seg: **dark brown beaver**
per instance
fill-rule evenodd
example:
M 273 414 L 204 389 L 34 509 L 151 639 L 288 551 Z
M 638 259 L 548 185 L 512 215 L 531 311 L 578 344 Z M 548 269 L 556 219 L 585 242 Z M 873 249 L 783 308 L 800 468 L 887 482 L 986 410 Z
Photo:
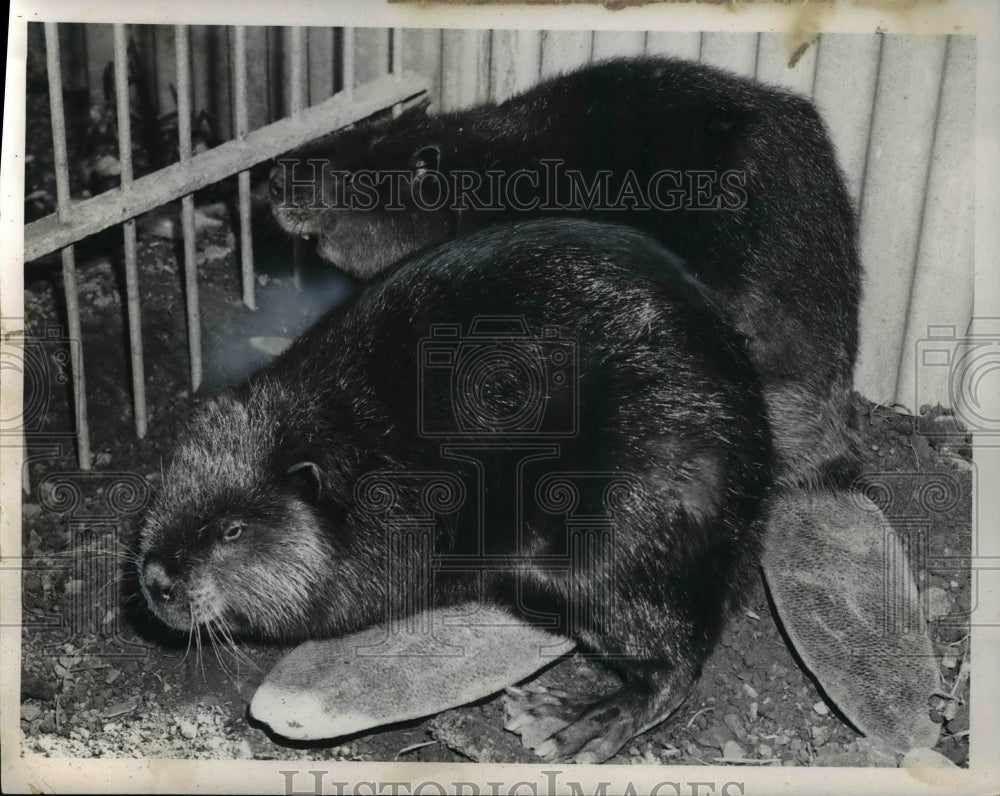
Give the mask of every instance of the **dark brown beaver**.
M 860 274 L 854 216 L 832 145 L 817 111 L 808 100 L 707 66 L 672 59 L 640 58 L 599 63 L 549 80 L 505 102 L 430 117 L 421 111 L 339 132 L 282 159 L 272 173 L 272 204 L 277 221 L 291 233 L 316 238 L 320 255 L 362 280 L 395 266 L 405 256 L 472 229 L 537 216 L 585 216 L 645 230 L 685 260 L 748 339 L 750 355 L 763 381 L 777 455 L 777 479 L 787 485 L 849 482 L 857 463 L 848 414 L 856 346 Z
M 436 605 L 472 600 L 498 604 L 557 633 L 574 637 L 623 675 L 623 689 L 594 702 L 568 700 L 539 709 L 573 714 L 545 748 L 549 756 L 604 761 L 636 733 L 664 719 L 679 704 L 722 628 L 728 609 L 756 577 L 761 533 L 758 517 L 770 482 L 770 442 L 759 385 L 739 337 L 681 262 L 649 237 L 626 228 L 578 220 L 546 220 L 489 228 L 420 255 L 312 328 L 262 373 L 200 407 L 184 435 L 141 532 L 137 565 L 144 593 L 156 614 L 174 628 L 287 640 L 339 635 Z

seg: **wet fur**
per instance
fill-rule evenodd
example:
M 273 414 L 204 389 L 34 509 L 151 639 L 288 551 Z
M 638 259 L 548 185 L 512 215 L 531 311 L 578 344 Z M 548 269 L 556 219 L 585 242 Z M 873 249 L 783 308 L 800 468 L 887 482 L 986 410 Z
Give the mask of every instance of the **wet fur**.
M 760 511 L 771 482 L 771 451 L 763 398 L 743 341 L 680 261 L 645 235 L 623 228 L 576 220 L 548 220 L 497 227 L 452 241 L 411 261 L 312 328 L 263 372 L 200 408 L 183 437 L 142 530 L 137 568 L 145 581 L 154 567 L 173 585 L 169 600 L 160 599 L 157 583 L 143 583 L 154 610 L 167 622 L 185 629 L 198 609 L 231 632 L 284 641 L 344 634 L 437 604 L 476 599 L 500 604 L 528 619 L 557 617 L 553 631 L 571 634 L 621 672 L 625 686 L 597 703 L 562 699 L 566 727 L 546 740 L 553 756 L 604 760 L 636 733 L 666 717 L 677 706 L 719 634 L 728 612 L 755 579 L 761 540 Z M 524 527 L 479 520 L 476 469 L 442 455 L 441 444 L 471 441 L 460 433 L 439 439 L 420 435 L 418 347 L 435 323 L 469 324 L 487 314 L 523 316 L 534 336 L 550 323 L 577 346 L 579 434 L 529 437 L 530 444 L 557 444 L 559 457 L 524 466 Z M 609 533 L 586 566 L 551 567 L 573 553 L 565 516 L 532 501 L 552 472 L 612 474 L 629 485 L 612 501 L 604 489 L 582 483 L 576 512 L 607 520 Z M 394 517 L 428 517 L 422 474 L 443 472 L 464 485 L 465 502 L 435 515 L 432 530 L 391 524 Z M 465 569 L 476 569 L 479 554 L 503 563 L 474 574 L 441 571 L 427 578 L 427 555 L 468 556 Z M 500 408 L 523 401 L 527 384 L 516 376 L 495 381 L 488 405 Z M 424 416 L 446 421 L 453 397 L 444 389 L 425 395 Z M 572 409 L 573 392 L 552 389 L 545 411 L 561 418 Z M 504 483 L 499 459 L 483 454 L 483 484 Z M 502 435 L 476 443 L 508 455 L 521 440 Z M 234 543 L 220 535 L 236 521 L 244 530 Z M 370 490 L 371 477 L 395 486 Z M 194 599 L 195 591 L 212 597 L 211 607 Z
M 435 147 L 440 172 L 537 169 L 542 158 L 558 158 L 587 175 L 610 168 L 616 185 L 631 170 L 644 185 L 649 175 L 663 169 L 733 171 L 746 175 L 746 205 L 737 210 L 568 210 L 564 214 L 601 218 L 647 231 L 687 261 L 692 271 L 707 285 L 749 343 L 750 356 L 762 378 L 775 439 L 778 480 L 787 486 L 849 483 L 857 467 L 856 442 L 850 429 L 849 402 L 856 348 L 860 275 L 854 215 L 829 137 L 814 106 L 806 99 L 704 65 L 669 59 L 641 58 L 603 62 L 547 81 L 506 102 L 433 116 L 415 110 L 394 119 L 339 132 L 290 156 L 291 162 L 325 157 L 331 170 L 402 169 L 417 174 L 415 160 L 424 147 Z M 404 190 L 402 210 L 385 210 L 386 196 L 369 212 L 298 207 L 279 177 L 274 193 L 276 219 L 291 233 L 317 235 L 320 255 L 363 280 L 392 268 L 407 255 L 473 229 L 527 216 L 519 211 L 474 210 L 430 212 L 418 209 Z

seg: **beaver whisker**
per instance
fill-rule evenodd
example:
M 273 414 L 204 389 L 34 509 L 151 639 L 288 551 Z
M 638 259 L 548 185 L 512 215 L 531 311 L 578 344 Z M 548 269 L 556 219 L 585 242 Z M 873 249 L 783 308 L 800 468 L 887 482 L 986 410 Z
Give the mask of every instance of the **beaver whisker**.
M 225 648 L 225 644 L 223 640 L 218 637 L 214 628 L 215 620 L 210 620 L 203 625 L 211 643 L 211 648 L 218 664 L 227 678 L 234 682 L 235 678 L 233 673 L 227 665 L 223 657 L 221 648 Z
M 219 617 L 216 621 L 216 627 L 220 637 L 223 641 L 227 650 L 236 660 L 237 664 L 242 663 L 258 671 L 260 670 L 259 666 L 241 649 L 232 634 L 232 632 L 224 618 Z

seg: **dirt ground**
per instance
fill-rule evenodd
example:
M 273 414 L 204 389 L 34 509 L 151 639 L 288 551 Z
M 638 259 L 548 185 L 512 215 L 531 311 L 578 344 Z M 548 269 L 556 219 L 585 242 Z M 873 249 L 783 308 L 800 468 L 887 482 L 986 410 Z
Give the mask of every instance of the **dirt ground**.
M 293 746 L 250 724 L 246 709 L 256 687 L 283 652 L 279 649 L 245 644 L 248 663 L 225 655 L 187 653 L 186 642 L 158 631 L 131 587 L 130 539 L 145 490 L 156 488 L 179 426 L 199 398 L 260 368 L 268 355 L 249 338 L 290 337 L 355 288 L 347 280 L 305 259 L 299 290 L 290 272 L 291 246 L 260 221 L 255 247 L 259 309 L 252 313 L 241 304 L 233 227 L 222 195 L 199 197 L 199 276 L 206 377 L 197 397 L 190 390 L 179 240 L 170 234 L 178 222 L 167 213 L 141 221 L 139 254 L 149 427 L 145 440 L 135 439 L 126 342 L 119 231 L 98 235 L 77 247 L 93 468 L 87 475 L 77 472 L 61 329 L 65 326 L 59 263 L 52 259 L 26 267 L 25 323 L 37 355 L 28 388 L 32 397 L 28 446 L 30 488 L 23 505 L 23 639 L 21 717 L 24 750 L 56 756 L 448 761 L 531 760 L 512 734 L 504 732 L 499 697 L 438 717 L 323 744 Z M 776 624 L 762 585 L 743 613 L 734 618 L 691 696 L 667 723 L 630 743 L 613 763 L 895 766 L 897 760 L 865 740 L 839 716 L 798 663 Z M 919 420 L 902 409 L 877 406 L 858 396 L 856 402 L 870 479 L 890 482 L 898 495 L 914 494 L 937 475 L 949 476 L 958 486 L 957 496 L 921 517 L 926 544 L 909 550 L 918 578 L 933 622 L 931 633 L 940 664 L 940 693 L 928 708 L 944 727 L 937 750 L 961 766 L 968 763 L 970 579 L 967 570 L 935 569 L 935 562 L 969 554 L 973 468 L 967 436 L 940 409 L 928 409 Z M 563 685 L 600 679 L 583 659 L 571 655 L 542 674 L 542 682 Z M 40 214 L 51 188 L 43 170 L 29 165 L 29 187 Z

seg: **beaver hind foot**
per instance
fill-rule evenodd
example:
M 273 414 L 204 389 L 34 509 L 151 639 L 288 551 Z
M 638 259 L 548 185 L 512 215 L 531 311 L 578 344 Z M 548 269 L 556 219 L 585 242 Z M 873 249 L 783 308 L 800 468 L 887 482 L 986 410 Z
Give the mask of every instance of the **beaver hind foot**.
M 504 700 L 506 716 L 505 729 L 520 735 L 523 745 L 548 762 L 601 763 L 613 757 L 635 736 L 661 723 L 678 708 L 685 698 L 694 679 L 678 667 L 669 671 L 658 670 L 629 683 L 611 694 L 593 700 L 534 684 L 520 688 L 508 687 Z

